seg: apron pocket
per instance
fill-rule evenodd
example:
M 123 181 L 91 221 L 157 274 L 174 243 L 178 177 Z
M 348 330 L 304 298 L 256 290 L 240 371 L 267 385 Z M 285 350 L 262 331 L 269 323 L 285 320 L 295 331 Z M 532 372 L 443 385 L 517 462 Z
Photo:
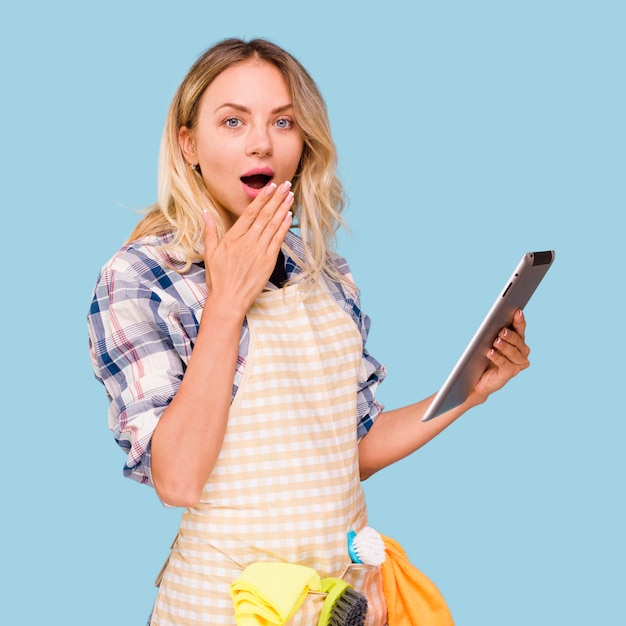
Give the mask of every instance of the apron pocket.
M 382 589 L 382 574 L 381 567 L 363 564 L 351 564 L 345 568 L 341 578 L 358 591 L 366 596 L 368 601 L 368 607 L 365 626 L 384 626 L 387 622 L 387 612 Z M 318 622 L 327 594 L 318 592 L 309 592 L 302 604 L 288 623 L 289 626 L 317 626 Z
M 346 567 L 341 577 L 356 590 L 365 595 L 368 601 L 368 607 L 365 626 L 384 626 L 387 622 L 387 611 L 383 593 L 382 578 L 382 568 L 379 566 L 353 563 Z

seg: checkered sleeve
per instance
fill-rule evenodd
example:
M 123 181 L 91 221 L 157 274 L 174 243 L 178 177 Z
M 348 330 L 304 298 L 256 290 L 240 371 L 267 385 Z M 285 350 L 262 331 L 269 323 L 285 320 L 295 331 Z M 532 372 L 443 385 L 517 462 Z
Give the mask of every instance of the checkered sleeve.
M 357 395 L 357 436 L 359 440 L 367 434 L 376 419 L 385 407 L 376 400 L 376 392 L 380 383 L 385 379 L 386 373 L 385 367 L 368 352 L 366 345 L 371 323 L 370 319 L 361 309 L 360 300 L 357 293 L 353 294 L 348 293 L 345 288 L 335 282 L 330 288 L 335 298 L 349 315 L 353 318 L 361 334 L 363 341 L 363 353 L 358 380 Z M 346 275 L 351 282 L 353 279 L 348 264 L 342 257 L 336 256 L 335 261 L 336 266 L 342 274 Z
M 357 411 L 358 415 L 357 436 L 359 440 L 367 434 L 375 420 L 384 409 L 384 405 L 377 401 L 375 396 L 378 386 L 386 376 L 386 367 L 377 361 L 364 346 L 359 376 L 357 399 Z M 361 333 L 364 338 L 364 345 L 369 329 L 370 321 L 366 315 L 362 313 L 362 323 L 360 327 Z
M 118 255 L 102 269 L 96 285 L 88 317 L 90 352 L 96 378 L 104 384 L 110 403 L 108 415 L 109 426 L 117 442 L 127 455 L 123 474 L 141 483 L 152 485 L 150 466 L 150 442 L 159 418 L 179 388 L 192 348 L 192 341 L 188 329 L 197 327 L 197 319 L 185 320 L 175 299 L 167 294 L 172 285 L 165 271 L 149 259 L 127 253 Z

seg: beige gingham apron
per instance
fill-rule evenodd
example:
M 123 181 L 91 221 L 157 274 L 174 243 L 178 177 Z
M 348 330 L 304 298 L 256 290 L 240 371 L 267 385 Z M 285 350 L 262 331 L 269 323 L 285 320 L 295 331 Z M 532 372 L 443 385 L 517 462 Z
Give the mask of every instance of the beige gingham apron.
M 246 566 L 256 561 L 281 561 L 301 564 L 316 569 L 321 577 L 344 577 L 369 596 L 368 625 L 377 626 L 387 623 L 379 568 L 350 566 L 345 533 L 363 528 L 367 522 L 365 503 L 359 477 L 356 432 L 356 385 L 362 357 L 362 339 L 355 323 L 322 287 L 307 294 L 296 284 L 281 289 L 262 291 L 247 315 L 250 332 L 249 354 L 241 384 L 232 404 L 225 438 L 217 463 L 205 487 L 198 505 L 185 511 L 171 555 L 162 576 L 151 624 L 158 625 L 236 624 L 229 587 Z M 324 596 L 320 594 L 310 594 L 289 625 L 316 626 Z

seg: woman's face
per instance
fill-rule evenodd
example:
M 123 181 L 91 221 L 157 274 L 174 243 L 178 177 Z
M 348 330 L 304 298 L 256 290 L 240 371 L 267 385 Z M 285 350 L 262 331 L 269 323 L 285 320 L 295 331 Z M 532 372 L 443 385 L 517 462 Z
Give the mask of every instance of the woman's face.
M 273 181 L 277 184 L 293 179 L 303 151 L 303 136 L 295 121 L 291 97 L 287 84 L 280 71 L 272 64 L 256 60 L 248 60 L 229 67 L 216 77 L 200 98 L 197 123 L 193 132 L 183 126 L 179 133 L 179 142 L 187 161 L 200 167 L 202 177 L 228 228 L 233 224 L 264 186 Z

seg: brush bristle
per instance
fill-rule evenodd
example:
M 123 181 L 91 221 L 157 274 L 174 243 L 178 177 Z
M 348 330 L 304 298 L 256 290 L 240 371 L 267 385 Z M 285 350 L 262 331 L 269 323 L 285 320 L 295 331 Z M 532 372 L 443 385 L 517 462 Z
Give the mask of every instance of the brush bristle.
M 367 612 L 368 604 L 365 596 L 351 588 L 347 588 L 337 600 L 332 609 L 328 622 L 328 626 L 364 626 Z
M 377 566 L 381 565 L 385 560 L 386 555 L 384 543 L 381 536 L 377 531 L 370 527 L 366 526 L 360 531 L 356 535 L 353 540 L 353 549 L 362 563 Z

